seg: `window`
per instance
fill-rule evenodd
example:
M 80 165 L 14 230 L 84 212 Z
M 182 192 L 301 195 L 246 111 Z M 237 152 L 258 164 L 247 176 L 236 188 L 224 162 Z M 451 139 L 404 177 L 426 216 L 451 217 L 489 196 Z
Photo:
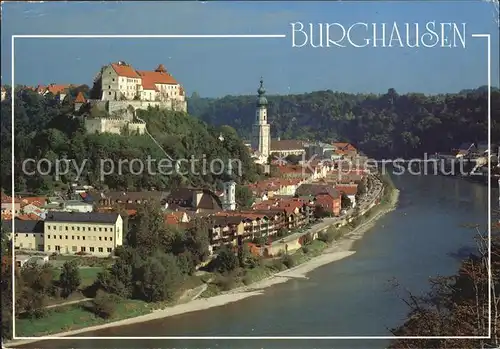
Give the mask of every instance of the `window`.
M 110 253 L 112 252 L 112 248 L 107 248 L 107 252 Z
M 77 231 L 80 231 L 80 227 L 77 227 Z
M 59 238 L 62 239 L 62 235 L 59 235 Z
M 68 235 L 66 235 L 65 237 L 66 241 L 68 239 Z
M 111 95 L 113 93 L 109 92 L 108 91 L 108 95 Z
M 66 225 L 65 230 L 68 231 L 68 227 Z
M 81 252 L 86 252 L 86 247 L 82 246 L 81 248 Z
M 110 232 L 113 232 L 113 228 L 110 228 Z
M 94 247 L 91 247 L 89 248 L 90 252 L 94 252 Z
M 101 247 L 100 247 L 97 249 L 99 250 L 97 251 L 102 253 L 103 252 L 103 248 Z
M 100 235 L 99 237 L 99 241 L 102 241 L 102 237 Z
M 25 234 L 25 237 L 28 237 L 28 234 Z
M 104 228 L 104 231 L 107 232 L 107 228 Z
M 100 228 L 99 226 L 99 232 L 103 231 L 102 230 L 101 226 Z
M 72 251 L 75 252 L 77 251 L 77 246 L 72 246 Z
M 50 252 L 51 246 L 49 245 L 47 245 L 47 250 L 49 250 Z
M 108 89 L 111 89 L 111 86 L 108 86 Z
M 48 235 L 47 238 L 50 239 L 50 235 Z
M 77 236 L 77 240 L 80 240 L 80 236 Z
M 111 240 L 109 241 L 112 241 L 112 237 L 108 238 Z
M 75 238 L 75 236 L 72 236 L 72 240 L 76 239 Z
M 74 225 L 73 227 L 72 225 L 71 230 L 73 230 L 74 232 L 75 228 Z
M 60 251 L 60 246 L 56 245 L 55 248 L 56 251 Z
M 104 240 L 107 241 L 107 237 L 104 237 Z
M 85 236 L 82 236 L 82 240 L 85 240 Z
M 94 231 L 96 231 L 96 228 L 94 226 Z

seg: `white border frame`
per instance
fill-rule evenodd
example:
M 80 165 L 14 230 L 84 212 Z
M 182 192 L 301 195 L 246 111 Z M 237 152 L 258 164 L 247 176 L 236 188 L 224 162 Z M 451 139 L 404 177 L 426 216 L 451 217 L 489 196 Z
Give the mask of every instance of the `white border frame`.
M 113 337 L 57 336 L 25 337 L 16 337 L 15 332 L 15 256 L 14 239 L 12 239 L 12 291 L 13 303 L 12 307 L 13 335 L 13 340 L 23 340 L 34 342 L 49 340 L 118 340 L 133 339 L 156 340 L 162 339 L 185 340 L 304 340 L 308 339 L 315 340 L 370 340 L 379 339 L 383 340 L 406 339 L 491 339 L 491 315 L 491 161 L 488 165 L 488 288 L 489 318 L 488 336 L 361 336 L 187 336 Z M 281 34 L 277 35 L 11 35 L 11 114 L 12 132 L 11 136 L 12 146 L 12 207 L 15 203 L 14 182 L 15 159 L 14 154 L 14 122 L 15 114 L 14 110 L 15 102 L 15 39 L 32 38 L 41 39 L 45 38 L 54 39 L 72 38 L 81 39 L 120 38 L 124 39 L 129 38 L 178 38 L 182 39 L 193 38 L 286 38 L 286 35 Z M 472 34 L 472 38 L 487 38 L 488 103 L 488 149 L 490 152 L 491 142 L 491 34 Z M 15 212 L 12 221 L 12 235 L 15 230 Z

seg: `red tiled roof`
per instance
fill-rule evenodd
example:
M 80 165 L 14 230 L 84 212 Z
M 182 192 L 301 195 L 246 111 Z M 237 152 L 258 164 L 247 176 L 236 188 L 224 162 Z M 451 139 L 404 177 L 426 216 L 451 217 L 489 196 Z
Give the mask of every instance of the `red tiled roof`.
M 333 145 L 338 148 L 336 151 L 336 153 L 341 153 L 348 152 L 357 151 L 355 147 L 352 144 L 343 142 L 334 142 Z
M 357 185 L 338 185 L 334 187 L 336 188 L 335 189 L 342 193 L 344 193 L 347 195 L 356 195 L 357 193 Z
M 86 100 L 82 92 L 80 91 L 77 96 L 75 100 L 75 103 L 86 103 Z
M 21 214 L 16 216 L 16 219 L 23 220 L 39 220 L 40 218 L 40 217 L 34 214 Z
M 111 65 L 113 69 L 114 69 L 118 76 L 133 78 L 140 78 L 139 74 L 132 67 L 128 65 L 122 64 L 112 63 Z
M 141 74 L 142 82 L 142 86 L 144 90 L 151 90 L 158 91 L 158 89 L 156 86 L 156 81 L 155 81 L 153 76 L 147 74 L 143 76 Z
M 44 197 L 25 197 L 20 199 L 22 204 L 26 205 L 31 204 L 37 206 L 41 206 L 45 205 L 46 201 L 46 198 Z
M 176 85 L 179 83 L 168 73 L 159 72 L 153 71 L 137 71 L 140 76 L 143 80 L 144 84 L 144 80 L 155 83 L 156 84 L 167 84 Z
M 70 86 L 71 85 L 60 85 L 52 84 L 47 87 L 47 91 L 55 95 L 57 95 L 65 92 Z
M 11 197 L 7 195 L 2 193 L 1 198 L 1 202 L 4 203 L 12 203 L 12 197 Z M 19 203 L 21 202 L 19 198 L 15 198 L 14 201 L 14 203 Z

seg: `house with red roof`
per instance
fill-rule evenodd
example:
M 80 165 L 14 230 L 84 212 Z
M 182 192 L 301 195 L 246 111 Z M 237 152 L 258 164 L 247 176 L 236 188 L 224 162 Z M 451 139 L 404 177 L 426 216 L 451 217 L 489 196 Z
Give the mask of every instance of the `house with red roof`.
M 350 158 L 354 158 L 358 153 L 357 149 L 351 144 L 350 143 L 342 142 L 334 142 L 333 145 L 335 148 L 335 154 L 341 158 L 343 159 Z
M 159 64 L 157 68 L 153 71 L 143 70 L 136 70 L 133 66 L 122 61 L 110 64 L 104 67 L 100 75 L 102 94 L 101 100 L 106 101 L 126 101 L 159 102 L 170 102 L 173 110 L 187 111 L 187 104 L 185 96 L 185 91 L 178 81 L 167 71 L 163 64 Z M 146 103 L 145 108 L 151 103 Z
M 46 86 L 44 85 L 38 85 L 34 92 L 36 92 L 41 95 L 45 96 L 50 93 L 54 95 L 59 101 L 63 101 L 66 97 L 69 92 L 69 89 L 74 85 L 68 84 L 57 84 L 53 83 Z

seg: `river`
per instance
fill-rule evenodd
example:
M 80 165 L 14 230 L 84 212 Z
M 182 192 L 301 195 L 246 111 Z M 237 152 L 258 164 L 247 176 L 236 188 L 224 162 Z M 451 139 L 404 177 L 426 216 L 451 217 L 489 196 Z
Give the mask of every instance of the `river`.
M 480 224 L 485 228 L 487 223 L 487 186 L 439 176 L 405 176 L 394 177 L 394 183 L 401 190 L 398 208 L 377 221 L 376 225 L 354 246 L 356 253 L 350 257 L 319 268 L 310 273 L 307 280 L 294 280 L 268 288 L 264 294 L 215 308 L 148 322 L 87 333 L 82 336 L 311 336 L 390 336 L 388 329 L 399 325 L 405 317 L 407 308 L 392 287 L 389 280 L 396 279 L 400 285 L 416 293 L 427 290 L 429 276 L 446 275 L 455 273 L 463 256 L 475 248 L 474 231 L 463 224 Z M 388 340 L 251 340 L 98 340 L 68 340 L 38 342 L 23 347 L 35 348 L 269 348 L 386 348 Z

